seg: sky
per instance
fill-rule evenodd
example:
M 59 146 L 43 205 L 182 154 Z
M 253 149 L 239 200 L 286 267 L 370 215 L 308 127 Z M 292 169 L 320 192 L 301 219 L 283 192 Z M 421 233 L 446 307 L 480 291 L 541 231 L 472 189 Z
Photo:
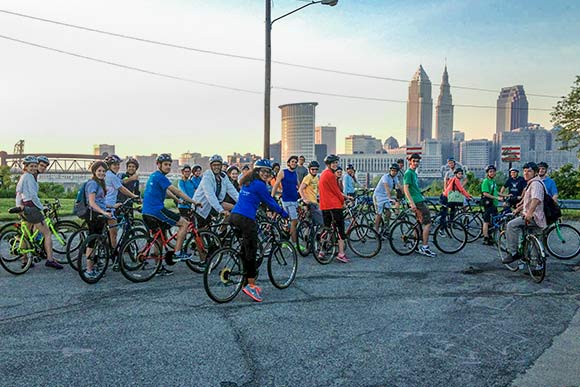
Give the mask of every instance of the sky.
M 234 152 L 262 154 L 264 62 L 213 55 L 144 43 L 51 24 L 0 12 L 0 149 L 11 152 L 16 141 L 25 139 L 25 152 L 54 153 L 91 153 L 93 143 L 117 144 L 116 152 L 123 156 L 168 152 L 178 155 L 186 151 L 226 155 Z M 446 60 L 455 105 L 495 106 L 500 87 L 522 84 L 528 94 L 566 95 L 580 69 L 580 1 L 496 0 L 428 0 L 424 1 L 380 0 L 340 0 L 336 7 L 314 5 L 274 23 L 272 33 L 272 60 L 406 80 L 410 80 L 421 63 L 433 83 L 439 83 Z M 162 0 L 86 1 L 63 0 L 0 0 L 0 9 L 86 27 L 201 49 L 259 58 L 264 56 L 264 0 Z M 404 143 L 407 106 L 403 103 L 354 99 L 281 90 L 276 87 L 406 101 L 409 83 L 357 77 L 272 64 L 272 143 L 280 140 L 280 104 L 317 101 L 316 125 L 336 125 L 338 152 L 344 151 L 344 137 L 353 134 L 368 134 L 384 140 L 391 135 Z M 455 106 L 454 129 L 465 131 L 467 139 L 490 138 L 495 131 L 495 108 L 472 108 Z M 8 40 L 1 36 L 17 39 L 128 66 L 187 79 L 253 91 L 249 93 L 165 78 L 73 57 Z M 532 109 L 551 109 L 559 99 L 529 96 L 529 121 L 551 128 L 549 112 Z M 273 0 L 273 19 L 306 3 L 298 0 Z M 490 92 L 455 89 L 454 85 L 498 90 Z M 435 85 L 432 90 L 434 105 L 440 89 Z

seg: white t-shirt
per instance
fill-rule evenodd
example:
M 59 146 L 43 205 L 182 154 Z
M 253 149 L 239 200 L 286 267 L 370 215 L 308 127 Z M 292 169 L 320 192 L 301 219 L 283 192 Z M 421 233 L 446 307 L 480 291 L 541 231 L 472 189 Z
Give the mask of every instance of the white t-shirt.
M 374 191 L 373 195 L 377 202 L 387 201 L 389 197 L 387 195 L 385 184 L 389 187 L 391 192 L 395 189 L 396 185 L 400 183 L 397 176 L 393 177 L 388 173 L 383 175 L 376 187 Z

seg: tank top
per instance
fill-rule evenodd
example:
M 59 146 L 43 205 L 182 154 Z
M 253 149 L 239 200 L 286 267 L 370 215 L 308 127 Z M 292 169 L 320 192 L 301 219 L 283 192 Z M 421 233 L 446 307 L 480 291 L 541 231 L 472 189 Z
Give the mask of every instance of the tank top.
M 298 191 L 297 186 L 298 182 L 296 170 L 292 171 L 288 169 L 283 169 L 284 177 L 281 182 L 282 186 L 282 202 L 296 202 L 298 199 Z

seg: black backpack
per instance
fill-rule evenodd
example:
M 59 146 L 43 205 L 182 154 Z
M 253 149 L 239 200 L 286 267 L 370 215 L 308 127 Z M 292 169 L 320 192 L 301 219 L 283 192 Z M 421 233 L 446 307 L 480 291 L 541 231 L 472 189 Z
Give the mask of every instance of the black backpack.
M 541 182 L 544 189 L 543 209 L 545 216 L 547 224 L 550 225 L 554 223 L 561 218 L 562 213 L 560 208 L 557 202 L 549 195 L 545 186 L 543 182 Z

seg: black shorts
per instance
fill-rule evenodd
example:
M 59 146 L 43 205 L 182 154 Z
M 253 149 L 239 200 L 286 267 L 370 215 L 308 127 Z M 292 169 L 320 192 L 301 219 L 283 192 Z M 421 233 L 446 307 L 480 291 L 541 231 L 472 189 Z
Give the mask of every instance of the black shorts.
M 493 205 L 489 206 L 484 207 L 483 220 L 487 223 L 491 223 L 492 217 L 498 214 L 497 208 Z
M 181 219 L 180 215 L 176 213 L 165 208 L 164 208 L 156 214 L 143 214 L 143 220 L 146 226 L 150 231 L 155 232 L 160 229 L 167 230 L 176 225 L 176 223 Z
M 43 222 L 44 220 L 44 216 L 41 211 L 41 210 L 36 207 L 33 207 L 25 206 L 22 214 L 24 218 L 28 223 L 33 224 L 38 224 Z

